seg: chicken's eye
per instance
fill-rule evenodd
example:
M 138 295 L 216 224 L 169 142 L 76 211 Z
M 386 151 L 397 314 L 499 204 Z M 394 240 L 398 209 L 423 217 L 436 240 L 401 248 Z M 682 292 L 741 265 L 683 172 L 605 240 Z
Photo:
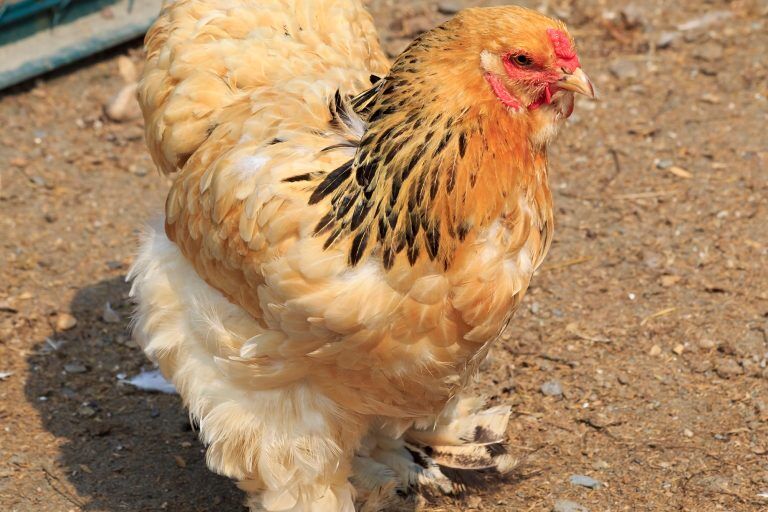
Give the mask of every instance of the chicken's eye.
M 531 58 L 524 54 L 516 54 L 510 56 L 510 60 L 514 63 L 521 67 L 527 67 L 532 66 L 533 62 Z

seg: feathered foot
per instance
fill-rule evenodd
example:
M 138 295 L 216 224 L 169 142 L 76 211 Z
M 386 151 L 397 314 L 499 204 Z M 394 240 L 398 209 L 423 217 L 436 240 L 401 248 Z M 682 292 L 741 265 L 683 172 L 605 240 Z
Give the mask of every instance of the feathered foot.
M 395 497 L 393 491 L 399 491 L 402 495 L 412 490 L 427 496 L 438 494 L 458 495 L 473 487 L 478 487 L 494 477 L 502 477 L 516 467 L 517 462 L 506 450 L 504 446 L 506 428 L 510 417 L 510 407 L 498 406 L 482 410 L 483 400 L 473 398 L 457 399 L 451 401 L 442 413 L 430 423 L 416 424 L 399 439 L 394 439 L 381 433 L 374 433 L 368 437 L 354 464 L 354 484 L 363 498 L 368 494 L 383 504 Z M 366 511 L 386 510 L 383 505 L 378 508 L 362 508 Z M 389 498 L 385 499 L 384 489 L 390 489 Z

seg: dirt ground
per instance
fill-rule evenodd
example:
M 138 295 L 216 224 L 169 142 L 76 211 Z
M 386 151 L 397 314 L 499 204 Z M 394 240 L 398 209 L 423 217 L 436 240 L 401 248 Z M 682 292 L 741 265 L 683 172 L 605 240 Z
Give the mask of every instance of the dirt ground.
M 551 167 L 557 226 L 553 248 L 509 330 L 496 348 L 476 387 L 495 402 L 512 404 L 511 448 L 520 457 L 520 468 L 509 480 L 463 500 L 445 499 L 423 506 L 423 510 L 560 511 L 768 511 L 768 160 L 768 8 L 764 1 L 691 0 L 686 2 L 562 0 L 527 3 L 565 19 L 578 39 L 583 64 L 602 94 L 598 102 L 578 101 L 577 112 L 552 150 Z M 122 86 L 117 57 L 127 55 L 139 66 L 142 57 L 138 42 L 0 95 L 0 173 L 0 511 L 241 511 L 241 496 L 232 483 L 206 470 L 202 449 L 176 396 L 140 392 L 117 381 L 150 366 L 128 335 L 130 305 L 124 280 L 140 225 L 160 211 L 167 183 L 156 174 L 143 145 L 141 121 L 111 122 L 102 107 Z M 474 1 L 373 1 L 372 8 L 387 51 L 395 54 L 414 36 Z

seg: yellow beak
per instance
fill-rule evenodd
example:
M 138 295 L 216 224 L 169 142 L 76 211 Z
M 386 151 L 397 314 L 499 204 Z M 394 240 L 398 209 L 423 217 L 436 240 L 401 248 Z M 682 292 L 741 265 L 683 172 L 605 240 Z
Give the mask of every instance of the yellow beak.
M 581 68 L 576 68 L 574 72 L 569 74 L 565 74 L 563 78 L 558 81 L 557 85 L 559 89 L 570 91 L 581 94 L 591 98 L 595 98 L 596 94 L 592 83 L 588 77 Z

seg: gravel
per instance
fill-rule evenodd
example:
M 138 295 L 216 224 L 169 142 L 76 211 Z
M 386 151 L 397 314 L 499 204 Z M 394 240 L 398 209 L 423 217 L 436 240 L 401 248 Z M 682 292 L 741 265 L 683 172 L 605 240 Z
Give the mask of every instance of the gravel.
M 592 489 L 597 489 L 601 488 L 603 484 L 599 481 L 591 477 L 584 475 L 571 475 L 569 480 L 571 484 L 579 486 L 586 487 Z
M 62 313 L 58 315 L 56 323 L 56 329 L 60 331 L 64 331 L 69 330 L 75 327 L 77 323 L 77 319 L 73 316 L 67 313 Z
M 576 502 L 568 500 L 558 500 L 554 505 L 551 512 L 590 512 L 588 508 Z
M 560 397 L 563 395 L 563 390 L 561 385 L 559 381 L 555 380 L 551 380 L 543 383 L 540 388 L 541 393 L 545 395 L 545 396 Z

